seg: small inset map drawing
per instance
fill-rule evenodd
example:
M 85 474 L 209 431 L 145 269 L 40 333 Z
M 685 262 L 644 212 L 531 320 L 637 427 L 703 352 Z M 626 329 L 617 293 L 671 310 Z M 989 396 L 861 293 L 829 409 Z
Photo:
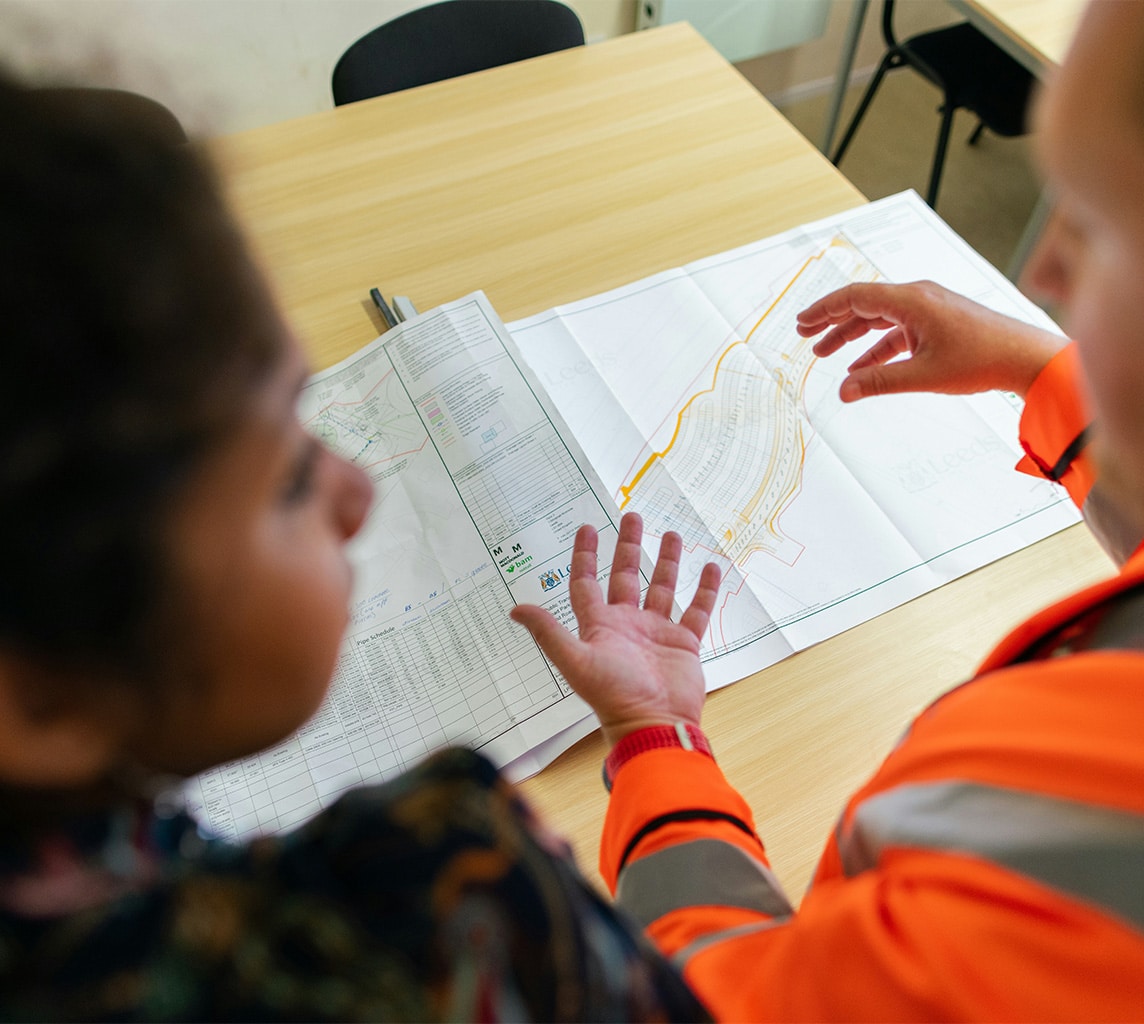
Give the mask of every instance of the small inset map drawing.
M 376 478 L 397 461 L 422 450 L 427 442 L 425 429 L 391 368 L 384 374 L 373 388 L 360 397 L 351 391 L 345 398 L 330 397 L 304 425 L 328 447 Z

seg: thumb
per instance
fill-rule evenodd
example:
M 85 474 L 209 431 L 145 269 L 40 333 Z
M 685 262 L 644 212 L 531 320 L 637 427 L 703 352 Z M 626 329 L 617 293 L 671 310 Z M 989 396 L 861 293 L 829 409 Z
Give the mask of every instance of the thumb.
M 578 661 L 582 654 L 579 640 L 571 633 L 546 609 L 535 605 L 520 604 L 513 607 L 509 613 L 510 619 L 528 630 L 545 655 L 567 676 L 566 666 L 570 667 Z

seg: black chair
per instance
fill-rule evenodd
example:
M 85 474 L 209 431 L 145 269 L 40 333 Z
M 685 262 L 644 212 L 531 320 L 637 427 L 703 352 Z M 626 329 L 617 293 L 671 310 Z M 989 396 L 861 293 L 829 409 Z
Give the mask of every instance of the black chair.
M 1011 137 L 1026 134 L 1026 114 L 1033 82 L 1033 74 L 968 22 L 916 34 L 900 42 L 896 40 L 892 27 L 894 0 L 883 0 L 882 30 L 887 49 L 832 160 L 833 164 L 839 164 L 878 87 L 888 71 L 907 66 L 917 71 L 942 91 L 943 99 L 939 111 L 942 116 L 926 199 L 931 208 L 936 202 L 953 116 L 957 109 L 964 108 L 975 114 L 980 121 L 969 140 L 970 145 L 975 144 L 986 127 L 1000 136 Z
M 501 65 L 584 44 L 583 28 L 576 12 L 557 0 L 446 0 L 409 12 L 371 31 L 348 48 L 338 61 L 332 73 L 332 90 L 336 106 Z

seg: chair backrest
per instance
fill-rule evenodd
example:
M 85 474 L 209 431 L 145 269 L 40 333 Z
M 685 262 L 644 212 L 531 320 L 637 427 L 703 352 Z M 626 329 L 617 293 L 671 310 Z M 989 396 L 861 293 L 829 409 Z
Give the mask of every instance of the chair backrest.
M 332 91 L 336 106 L 461 75 L 584 44 L 583 28 L 575 11 L 557 0 L 447 0 L 408 12 L 368 33 L 347 49 L 332 71 Z

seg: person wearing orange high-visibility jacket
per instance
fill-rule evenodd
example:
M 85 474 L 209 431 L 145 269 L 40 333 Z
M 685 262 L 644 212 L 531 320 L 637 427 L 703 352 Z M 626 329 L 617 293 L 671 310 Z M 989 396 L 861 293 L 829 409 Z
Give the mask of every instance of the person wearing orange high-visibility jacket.
M 601 846 L 601 872 L 618 899 L 682 967 L 686 979 L 717 1019 L 1144 1019 L 1144 451 L 1144 4 L 1104 1 L 1088 8 L 1068 58 L 1038 103 L 1035 136 L 1057 208 L 1027 272 L 1027 283 L 1059 306 L 1074 344 L 1001 316 L 932 284 L 855 284 L 823 298 L 798 315 L 798 329 L 824 358 L 873 331 L 887 331 L 851 364 L 840 394 L 845 402 L 896 391 L 970 392 L 1002 387 L 1026 398 L 1019 432 L 1026 454 L 1019 467 L 1064 485 L 1121 571 L 1031 618 L 998 644 L 973 678 L 939 699 L 918 717 L 875 775 L 845 806 L 797 913 L 771 873 L 750 809 L 724 778 L 699 728 L 703 689 L 696 651 L 712 610 L 718 573 L 710 566 L 679 622 L 670 619 L 681 541 L 668 534 L 641 609 L 637 570 L 641 525 L 634 515 L 623 519 L 606 601 L 596 582 L 595 535 L 585 528 L 575 546 L 570 593 L 581 631 L 575 639 L 538 608 L 513 611 L 594 709 L 612 749 L 604 768 L 612 790 Z

